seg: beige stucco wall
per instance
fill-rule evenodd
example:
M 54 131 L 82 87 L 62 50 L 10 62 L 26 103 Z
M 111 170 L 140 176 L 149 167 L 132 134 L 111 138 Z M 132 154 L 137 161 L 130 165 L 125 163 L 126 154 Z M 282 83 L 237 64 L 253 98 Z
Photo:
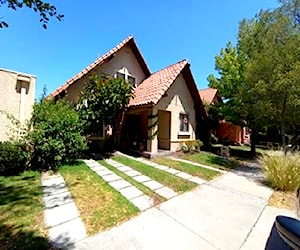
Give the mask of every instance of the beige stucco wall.
M 188 140 L 195 140 L 196 120 L 195 114 L 194 103 L 189 90 L 181 73 L 180 75 L 175 81 L 167 92 L 167 96 L 163 97 L 155 107 L 159 110 L 165 110 L 171 112 L 171 116 L 170 143 L 171 143 L 170 148 L 171 151 L 175 151 L 178 149 L 180 142 Z M 180 132 L 180 122 L 179 117 L 180 113 L 189 114 L 189 132 Z M 159 124 L 160 128 L 165 124 Z
M 129 73 L 136 78 L 136 83 L 138 84 L 145 79 L 145 75 L 139 63 L 129 45 L 127 45 L 119 51 L 107 62 L 97 67 L 90 73 L 71 85 L 67 91 L 66 99 L 67 99 L 75 103 L 77 103 L 80 96 L 80 91 L 82 91 L 84 83 L 88 82 L 90 74 L 95 73 L 100 75 L 104 73 L 112 75 L 115 75 L 116 71 L 120 70 L 124 67 L 128 68 Z
M 11 114 L 17 119 L 24 123 L 27 119 L 28 121 L 31 117 L 32 107 L 34 103 L 35 89 L 36 81 L 36 77 L 31 75 L 26 74 L 3 69 L 0 69 L 0 110 L 7 112 Z M 10 128 L 12 128 L 11 122 L 7 119 L 5 115 L 0 114 L 0 141 L 5 141 L 9 139 L 8 133 L 10 133 Z M 23 98 L 21 97 L 23 94 Z

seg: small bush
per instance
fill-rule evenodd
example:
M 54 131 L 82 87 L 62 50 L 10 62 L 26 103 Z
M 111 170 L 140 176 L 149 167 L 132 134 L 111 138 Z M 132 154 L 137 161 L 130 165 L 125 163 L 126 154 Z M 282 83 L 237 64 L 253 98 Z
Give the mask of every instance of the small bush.
M 29 155 L 24 144 L 19 142 L 12 142 L 9 141 L 5 142 L 0 142 L 0 175 L 14 175 L 19 174 L 19 173 L 24 171 L 29 158 Z
M 77 158 L 82 151 L 86 149 L 86 141 L 83 135 L 83 126 L 78 114 L 73 108 L 73 107 L 66 102 L 61 100 L 57 102 L 47 100 L 43 100 L 34 105 L 32 120 L 32 129 L 28 135 L 28 140 L 32 149 L 32 166 L 37 169 L 50 170 L 56 170 L 59 165 Z
M 282 154 L 278 155 L 264 155 L 260 157 L 260 162 L 262 166 L 266 176 L 267 180 L 269 181 L 273 188 L 284 191 L 293 191 L 300 187 L 300 155 L 289 155 L 285 156 Z
M 191 153 L 200 152 L 200 147 L 204 145 L 203 144 L 200 140 L 193 140 L 189 141 L 186 141 L 182 143 L 181 143 L 180 147 L 180 151 L 184 152 L 185 153 Z

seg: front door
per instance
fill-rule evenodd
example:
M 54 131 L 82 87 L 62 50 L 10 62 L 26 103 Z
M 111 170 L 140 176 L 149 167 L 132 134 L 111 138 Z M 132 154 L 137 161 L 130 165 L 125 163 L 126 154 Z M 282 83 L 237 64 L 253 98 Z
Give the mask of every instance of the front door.
M 171 112 L 167 111 L 158 111 L 158 148 L 161 149 L 170 150 L 170 137 L 171 119 Z

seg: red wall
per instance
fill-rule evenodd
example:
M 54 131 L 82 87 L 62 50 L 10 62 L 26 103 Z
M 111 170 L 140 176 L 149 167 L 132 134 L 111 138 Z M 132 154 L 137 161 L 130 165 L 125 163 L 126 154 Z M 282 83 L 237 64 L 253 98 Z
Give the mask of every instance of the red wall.
M 248 130 L 244 128 L 244 129 L 240 126 L 239 125 L 235 125 L 229 122 L 221 121 L 217 130 L 217 135 L 218 139 L 223 140 L 228 140 L 236 144 L 242 144 L 249 143 L 249 137 Z

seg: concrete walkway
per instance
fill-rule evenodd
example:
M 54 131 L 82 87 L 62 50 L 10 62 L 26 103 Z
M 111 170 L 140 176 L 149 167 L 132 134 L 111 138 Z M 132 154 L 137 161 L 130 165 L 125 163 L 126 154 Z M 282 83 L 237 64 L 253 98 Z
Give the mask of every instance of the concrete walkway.
M 269 234 L 276 215 L 283 214 L 291 216 L 295 216 L 294 212 L 289 210 L 279 209 L 267 206 L 267 202 L 272 192 L 270 189 L 248 179 L 243 176 L 239 176 L 234 173 L 229 172 L 214 180 L 203 184 L 198 188 L 190 192 L 175 197 L 157 206 L 149 209 L 133 219 L 107 231 L 86 239 L 75 244 L 72 249 L 151 249 L 264 249 Z
M 190 174 L 180 171 L 170 167 L 153 162 L 141 157 L 138 157 L 138 158 L 127 155 L 120 152 L 118 152 L 116 153 L 120 155 L 129 158 L 133 160 L 138 161 L 145 164 L 153 167 L 160 170 L 165 171 L 171 174 L 173 174 L 177 176 L 200 185 L 207 182 L 204 180 L 198 177 L 190 175 Z
M 154 202 L 152 198 L 146 195 L 130 183 L 126 181 L 119 176 L 113 172 L 97 162 L 91 159 L 89 160 L 83 160 L 92 170 L 107 182 L 110 186 L 114 188 L 118 191 L 139 209 L 143 211 L 153 206 Z
M 60 249 L 74 243 L 87 237 L 86 231 L 84 226 L 80 218 L 79 213 L 70 193 L 69 193 L 63 178 L 60 174 L 50 175 L 44 173 L 42 176 L 42 181 L 43 199 L 45 207 L 44 214 L 45 224 L 49 231 L 49 237 L 51 245 L 55 248 Z

